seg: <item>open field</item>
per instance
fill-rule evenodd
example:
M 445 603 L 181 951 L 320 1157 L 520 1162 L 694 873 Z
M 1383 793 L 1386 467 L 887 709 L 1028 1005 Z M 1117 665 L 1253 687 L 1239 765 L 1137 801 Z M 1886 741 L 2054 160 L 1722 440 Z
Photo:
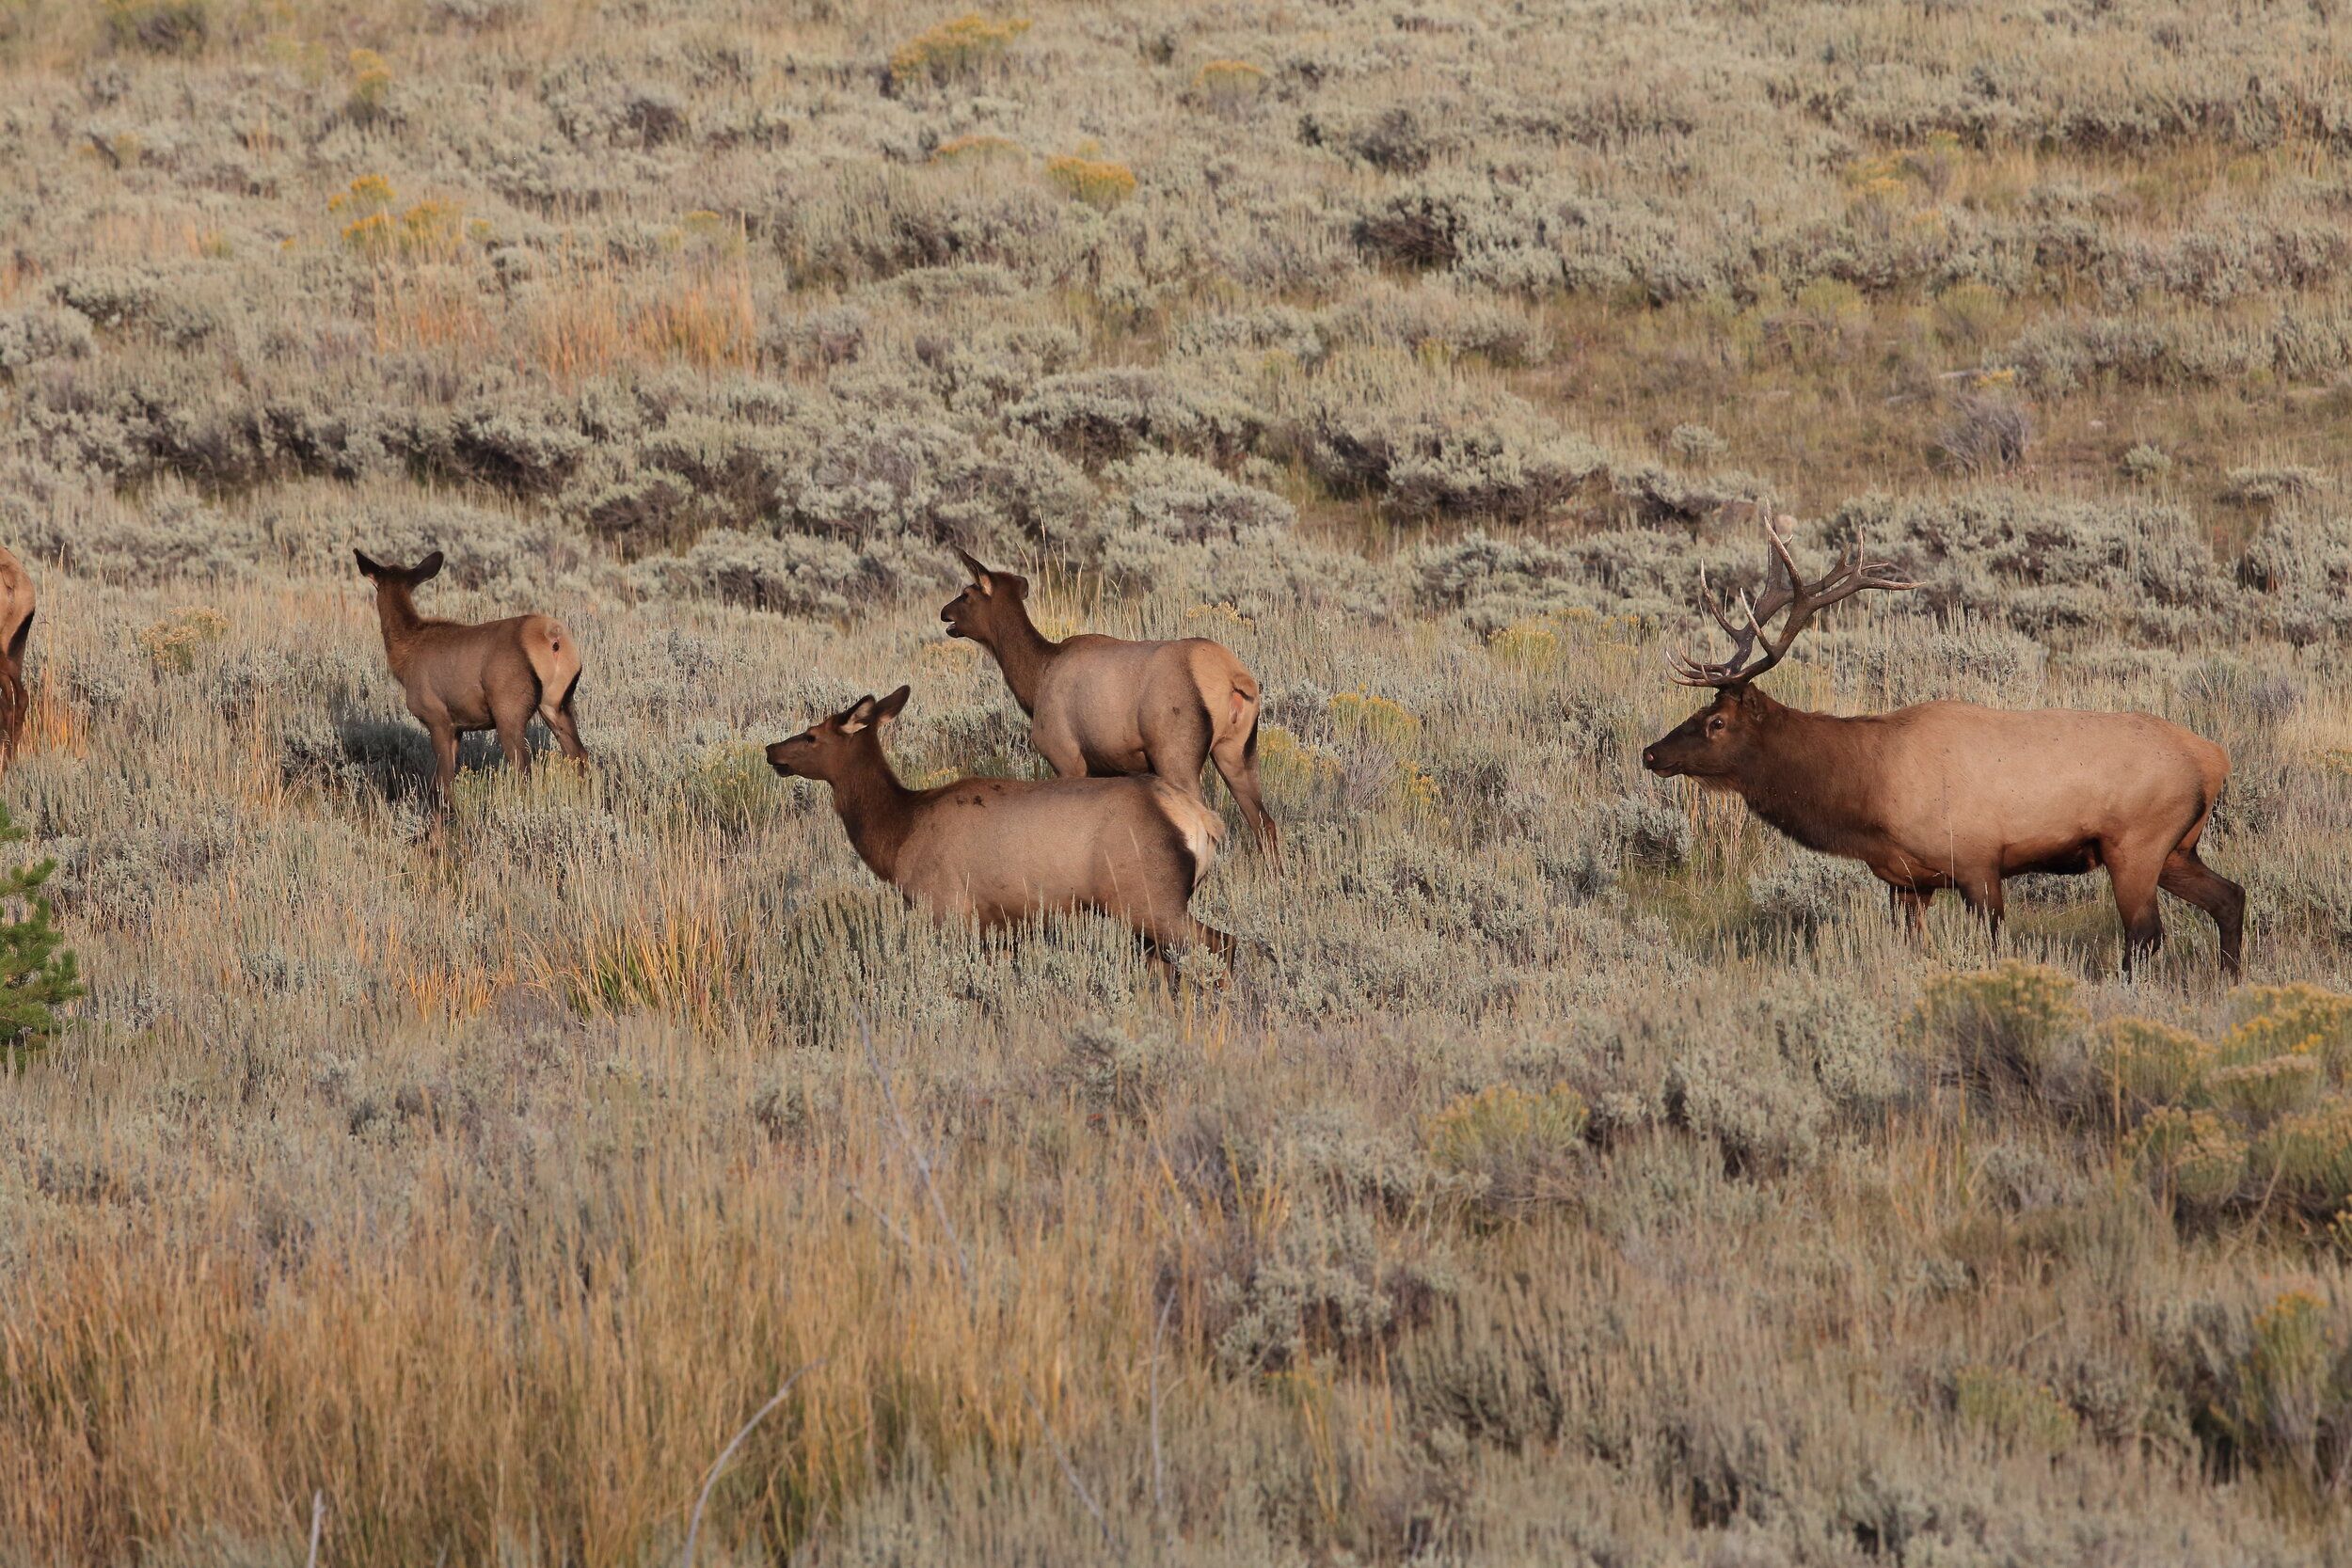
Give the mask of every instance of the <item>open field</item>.
M 2352 12 L 2148 4 L 1037 5 L 972 21 L 909 2 L 0 0 L 0 537 L 40 578 L 32 728 L 0 791 L 43 854 L 92 988 L 72 1032 L 0 1080 L 0 1563 L 298 1564 L 346 1563 L 675 1563 L 711 1462 L 789 1378 L 709 1494 L 697 1562 L 2309 1564 L 2352 1561 L 2352 707 L 2338 673 L 2352 651 Z M 1766 683 L 1781 700 L 1847 713 L 1934 697 L 2155 711 L 2230 747 L 2236 769 L 2205 853 L 2250 895 L 2247 985 L 2222 988 L 2209 923 L 2170 902 L 2164 955 L 2126 985 L 2104 879 L 2014 883 L 1999 955 L 1947 898 L 1910 949 L 1865 870 L 1797 851 L 1729 801 L 1645 777 L 1637 753 L 1694 706 L 1661 655 L 1697 633 L 1695 580 L 1756 581 L 1753 500 L 1795 513 L 1807 560 L 1858 540 L 1929 584 L 1836 608 Z M 1073 919 L 1001 942 L 914 919 L 857 863 L 820 789 L 771 775 L 758 749 L 863 693 L 914 687 L 891 747 L 909 782 L 1037 768 L 993 665 L 939 631 L 957 542 L 1035 578 L 1045 629 L 1217 637 L 1263 678 L 1279 873 L 1237 831 L 1195 909 L 1272 952 L 1161 983 L 1110 924 Z M 513 778 L 476 737 L 445 834 L 421 842 L 431 752 L 386 668 L 353 545 L 389 560 L 448 551 L 427 614 L 556 613 L 587 648 L 579 715 L 596 769 Z

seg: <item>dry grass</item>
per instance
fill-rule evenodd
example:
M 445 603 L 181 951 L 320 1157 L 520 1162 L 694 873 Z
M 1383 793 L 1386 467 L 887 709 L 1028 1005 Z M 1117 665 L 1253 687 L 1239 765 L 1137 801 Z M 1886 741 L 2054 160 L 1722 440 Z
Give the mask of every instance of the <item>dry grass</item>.
M 326 1563 L 676 1561 L 714 1460 L 796 1373 L 710 1486 L 698 1562 L 2343 1562 L 2352 1436 L 2352 1048 L 2337 1028 L 2352 978 L 2352 705 L 2334 677 L 2352 630 L 2341 454 L 2352 429 L 2338 11 L 1720 5 L 1189 12 L 1146 4 L 954 17 L 935 7 L 411 0 L 389 6 L 0 2 L 0 531 L 40 576 L 31 723 L 8 780 L 94 988 L 74 1032 L 0 1086 L 0 1560 L 216 1568 L 304 1560 L 319 1495 Z M 1951 907 L 1908 949 L 1865 873 L 1804 855 L 1729 801 L 1647 780 L 1637 752 L 1687 711 L 1660 655 L 1692 633 L 1693 572 L 1754 573 L 1753 497 L 1807 515 L 1806 550 L 1861 533 L 1932 579 L 1902 604 L 1845 609 L 1772 683 L 1781 699 L 1850 713 L 1932 696 L 2157 711 L 2231 746 L 2237 768 L 2208 854 L 2252 896 L 2249 989 L 2219 988 L 2210 928 L 2177 905 L 2153 973 L 2123 985 L 2103 883 L 2017 886 L 2000 955 Z M 1288 857 L 1221 862 L 1200 908 L 1271 955 L 1163 984 L 1107 923 L 1072 918 L 1002 941 L 914 918 L 857 863 L 819 791 L 770 775 L 757 748 L 865 691 L 915 687 L 893 752 L 910 781 L 1038 768 L 993 669 L 938 633 L 953 541 L 1031 576 L 1043 626 L 1226 641 L 1266 683 L 1265 773 Z M 422 837 L 427 747 L 385 672 L 349 547 L 451 557 L 429 613 L 562 615 L 588 650 L 580 710 L 596 769 L 513 778 L 471 747 L 446 835 Z

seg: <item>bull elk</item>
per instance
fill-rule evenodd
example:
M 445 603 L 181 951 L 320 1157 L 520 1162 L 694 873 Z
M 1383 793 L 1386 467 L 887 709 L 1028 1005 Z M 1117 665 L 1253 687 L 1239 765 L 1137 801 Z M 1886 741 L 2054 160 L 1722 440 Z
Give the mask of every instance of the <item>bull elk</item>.
M 13 553 L 0 546 L 0 753 L 13 756 L 29 714 L 31 695 L 23 670 L 36 609 L 36 597 L 32 579 Z
M 2007 711 L 1944 700 L 1877 715 L 1842 717 L 1790 708 L 1755 689 L 1754 680 L 1779 662 L 1817 612 L 1863 590 L 1899 591 L 1919 586 L 1851 553 L 1830 575 L 1805 586 L 1779 529 L 1765 523 L 1779 580 L 1733 620 L 1701 580 L 1703 603 L 1734 644 L 1730 657 L 1715 664 L 1676 655 L 1675 679 L 1716 690 L 1715 699 L 1642 753 L 1647 770 L 1740 795 L 1760 819 L 1812 850 L 1863 861 L 1889 888 L 1890 909 L 1915 940 L 1935 891 L 1954 887 L 1998 938 L 2005 879 L 2030 873 L 2081 874 L 2106 868 L 2125 932 L 2124 965 L 2162 945 L 2159 888 L 2202 910 L 2217 922 L 2223 970 L 2240 973 L 2244 891 L 2202 863 L 2196 849 L 2230 771 L 2224 749 L 2151 714 L 2056 710 Z M 1776 637 L 1763 628 L 1782 615 Z
M 475 625 L 421 617 L 414 603 L 414 589 L 439 574 L 445 561 L 437 549 L 411 568 L 381 564 L 355 548 L 358 569 L 373 585 L 389 668 L 404 689 L 409 711 L 429 730 L 436 755 L 435 799 L 444 810 L 454 780 L 460 735 L 494 729 L 509 764 L 527 774 L 531 764 L 526 730 L 534 712 L 546 721 L 565 756 L 584 766 L 587 754 L 580 740 L 572 711 L 581 667 L 580 645 L 561 622 L 536 613 Z
M 1187 904 L 1212 863 L 1224 829 L 1218 816 L 1194 795 L 1152 776 L 1026 780 L 966 777 L 929 790 L 909 790 L 898 779 L 881 747 L 882 731 L 906 705 L 910 689 L 903 686 L 879 701 L 870 696 L 766 749 L 768 761 L 777 774 L 824 782 L 853 847 L 867 867 L 915 905 L 993 927 L 1019 923 L 1050 911 L 1094 910 L 1131 927 L 1155 959 L 1165 963 L 1171 951 L 1201 944 L 1230 959 L 1235 939 L 1193 918 Z
M 973 581 L 940 611 L 949 636 L 976 641 L 994 657 L 1018 704 L 1031 720 L 1031 741 L 1061 778 L 1152 774 L 1197 796 L 1205 764 L 1212 762 L 1266 851 L 1279 849 L 1279 832 L 1263 801 L 1258 770 L 1259 683 L 1230 650 L 1209 639 L 1140 642 L 1085 633 L 1055 642 L 1039 632 L 1025 607 L 1029 582 L 1016 574 L 991 571 L 960 547 L 956 552 Z

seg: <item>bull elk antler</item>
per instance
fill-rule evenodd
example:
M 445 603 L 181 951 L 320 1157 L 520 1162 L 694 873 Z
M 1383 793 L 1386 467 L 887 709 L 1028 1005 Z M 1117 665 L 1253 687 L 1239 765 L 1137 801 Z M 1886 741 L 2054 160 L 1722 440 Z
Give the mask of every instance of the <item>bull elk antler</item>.
M 1808 587 L 1804 586 L 1780 528 L 1768 518 L 1764 526 L 1783 580 L 1751 602 L 1743 592 L 1739 604 L 1746 625 L 1735 625 L 1712 593 L 1701 567 L 1702 603 L 1735 645 L 1730 658 L 1708 664 L 1681 652 L 1668 655 L 1674 679 L 1682 685 L 1720 688 L 1744 685 L 1779 662 L 1816 612 L 1864 589 L 1902 591 L 1922 585 L 1888 576 L 1896 569 L 1891 562 L 1864 561 L 1856 548 L 1843 557 L 1836 569 Z M 1765 624 L 1786 611 L 1777 639 L 1764 634 Z M 1766 655 L 1752 665 L 1748 661 L 1760 639 Z

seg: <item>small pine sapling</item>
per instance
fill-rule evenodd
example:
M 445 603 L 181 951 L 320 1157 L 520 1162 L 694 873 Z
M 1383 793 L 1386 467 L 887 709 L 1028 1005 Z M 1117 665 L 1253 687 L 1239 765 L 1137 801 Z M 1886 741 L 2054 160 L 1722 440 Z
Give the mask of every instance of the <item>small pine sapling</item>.
M 47 1044 L 61 1026 L 55 1010 L 85 994 L 75 953 L 63 947 L 64 936 L 56 927 L 49 900 L 41 890 L 56 868 L 54 858 L 0 874 L 0 1062 L 14 1064 Z M 5 806 L 0 806 L 0 845 L 25 839 L 25 831 L 16 826 Z

